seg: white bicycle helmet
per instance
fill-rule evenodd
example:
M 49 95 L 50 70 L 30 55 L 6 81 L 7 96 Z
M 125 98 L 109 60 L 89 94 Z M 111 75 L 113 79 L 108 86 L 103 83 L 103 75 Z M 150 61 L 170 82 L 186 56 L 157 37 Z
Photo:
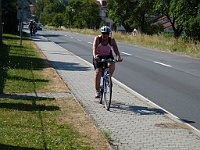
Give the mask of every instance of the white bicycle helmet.
M 106 26 L 102 26 L 100 30 L 101 33 L 110 33 L 111 31 L 110 27 Z

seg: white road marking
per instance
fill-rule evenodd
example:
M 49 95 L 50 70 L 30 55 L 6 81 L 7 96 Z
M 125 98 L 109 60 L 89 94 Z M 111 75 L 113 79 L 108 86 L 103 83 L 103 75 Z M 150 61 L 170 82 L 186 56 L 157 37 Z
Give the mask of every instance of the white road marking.
M 167 67 L 171 67 L 173 66 L 169 65 L 159 62 L 155 61 L 153 61 L 154 63 L 162 65 Z
M 130 55 L 133 55 L 125 52 L 120 52 L 122 53 L 126 55 L 132 56 Z
M 40 41 L 42 39 L 39 39 L 33 38 L 33 41 Z
M 66 36 L 68 35 L 63 35 Z
M 92 42 L 88 42 L 90 44 L 94 44 Z

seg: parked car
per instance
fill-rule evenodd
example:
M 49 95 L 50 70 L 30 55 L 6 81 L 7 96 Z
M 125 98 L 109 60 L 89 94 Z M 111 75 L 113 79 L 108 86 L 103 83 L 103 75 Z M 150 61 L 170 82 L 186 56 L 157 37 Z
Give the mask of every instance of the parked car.
M 42 24 L 41 23 L 37 23 L 36 28 L 37 26 L 37 30 L 42 30 Z

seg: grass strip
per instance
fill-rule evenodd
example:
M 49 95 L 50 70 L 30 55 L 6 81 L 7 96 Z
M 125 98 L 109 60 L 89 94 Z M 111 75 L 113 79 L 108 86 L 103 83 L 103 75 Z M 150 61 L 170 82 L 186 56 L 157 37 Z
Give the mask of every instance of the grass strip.
M 24 32 L 23 39 L 23 46 L 20 47 L 19 35 L 15 34 L 3 34 L 3 44 L 0 48 L 0 93 L 2 93 L 0 100 L 0 149 L 5 150 L 68 150 L 90 150 L 92 149 L 88 140 L 84 140 L 85 137 L 73 129 L 71 125 L 69 125 L 65 122 L 60 122 L 58 118 L 64 118 L 68 116 L 60 109 L 60 105 L 58 105 L 57 99 L 51 98 L 46 98 L 34 96 L 25 96 L 21 97 L 16 95 L 11 98 L 6 98 L 6 95 L 10 93 L 17 93 L 34 92 L 44 87 L 49 81 L 43 77 L 42 70 L 44 67 L 45 60 L 39 57 L 38 52 L 34 48 L 34 44 Z
M 0 48 L 0 93 L 13 93 L 32 92 L 37 91 L 47 84 L 48 80 L 44 79 L 42 76 L 40 72 L 43 68 L 44 67 L 42 63 L 44 60 L 39 57 L 38 53 L 34 50 L 33 46 L 33 42 L 29 39 L 25 33 L 24 34 L 23 45 L 21 48 L 20 45 L 19 36 L 14 34 L 3 34 L 3 43 L 4 43 Z
M 4 98 L 6 99 L 1 99 L 0 104 L 0 115 L 1 113 L 0 122 L 0 149 L 9 150 L 51 150 L 66 150 L 64 149 L 71 150 L 91 150 L 90 146 L 88 142 L 83 142 L 81 139 L 82 136 L 77 132 L 73 131 L 71 127 L 65 124 L 59 124 L 57 120 L 62 114 L 59 107 L 56 104 L 54 99 L 48 99 L 40 98 L 30 99 L 26 98 L 20 99 L 21 98 L 15 99 L 10 99 Z

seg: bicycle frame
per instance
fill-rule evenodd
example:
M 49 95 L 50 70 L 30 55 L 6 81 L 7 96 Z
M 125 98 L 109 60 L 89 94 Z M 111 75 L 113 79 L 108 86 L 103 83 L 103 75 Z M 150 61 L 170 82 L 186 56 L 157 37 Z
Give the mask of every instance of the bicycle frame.
M 102 77 L 102 86 L 100 90 L 101 94 L 100 99 L 100 104 L 102 104 L 102 100 L 104 97 L 104 105 L 107 110 L 111 109 L 110 108 L 112 95 L 112 82 L 111 77 L 109 73 L 109 68 L 107 64 L 107 62 L 111 61 L 115 62 L 116 61 L 111 59 L 105 60 L 107 59 L 102 59 L 103 65 L 102 70 L 103 68 L 102 72 L 103 70 L 102 74 L 101 79 Z

